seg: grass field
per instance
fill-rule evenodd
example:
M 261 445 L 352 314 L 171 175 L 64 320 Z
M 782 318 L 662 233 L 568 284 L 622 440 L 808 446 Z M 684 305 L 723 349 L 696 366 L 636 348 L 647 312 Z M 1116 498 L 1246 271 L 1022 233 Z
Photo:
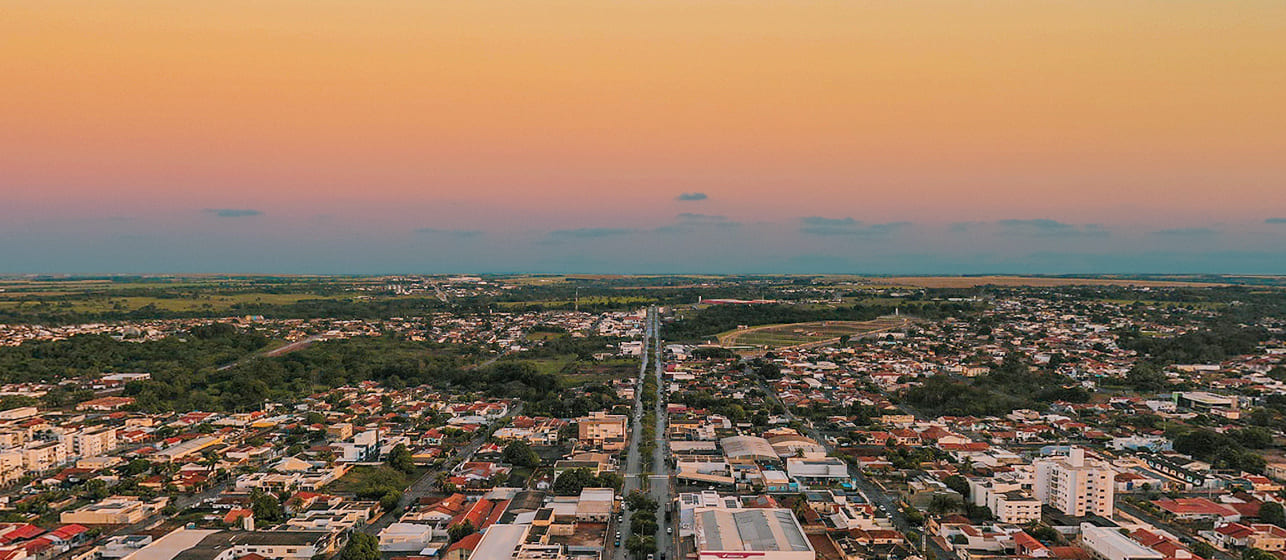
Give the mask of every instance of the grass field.
M 344 476 L 324 487 L 327 492 L 338 493 L 356 494 L 372 487 L 384 485 L 399 489 L 405 488 L 419 476 L 419 472 L 413 475 L 409 475 L 385 465 L 373 466 L 362 465 L 353 467 Z
M 553 357 L 525 360 L 531 362 L 540 373 L 560 375 L 571 365 L 577 361 L 577 357 L 572 353 Z
M 568 371 L 564 371 L 561 376 L 565 383 L 572 387 L 594 383 L 607 384 L 614 380 L 632 378 L 638 375 L 639 361 L 631 359 L 615 359 L 598 362 L 582 362 L 574 364 Z

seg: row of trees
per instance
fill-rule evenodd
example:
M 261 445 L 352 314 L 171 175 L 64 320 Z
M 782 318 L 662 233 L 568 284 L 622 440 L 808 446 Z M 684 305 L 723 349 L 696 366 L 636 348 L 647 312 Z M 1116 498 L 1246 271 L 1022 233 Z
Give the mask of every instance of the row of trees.
M 641 490 L 635 490 L 628 495 L 625 500 L 626 506 L 631 512 L 631 534 L 625 542 L 626 549 L 637 557 L 653 553 L 657 550 L 655 534 L 659 527 L 655 517 L 660 506 L 657 502 Z

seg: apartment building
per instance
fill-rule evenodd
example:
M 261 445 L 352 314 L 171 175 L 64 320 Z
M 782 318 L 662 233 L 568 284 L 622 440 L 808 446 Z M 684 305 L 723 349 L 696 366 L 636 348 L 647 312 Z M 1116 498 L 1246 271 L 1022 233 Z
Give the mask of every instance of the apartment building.
M 37 473 L 48 471 L 67 462 L 69 458 L 68 446 L 60 441 L 51 441 L 49 442 L 32 442 L 23 448 L 23 464 L 28 472 Z
M 1055 508 L 1067 515 L 1079 517 L 1093 515 L 1111 517 L 1114 507 L 1115 471 L 1104 461 L 1086 457 L 1083 448 L 1073 446 L 1067 456 L 1039 459 L 1033 463 L 1036 473 L 1034 492 L 1040 502 Z
M 605 451 L 619 451 L 625 449 L 626 437 L 626 427 L 627 417 L 623 415 L 612 415 L 601 411 L 592 413 L 588 416 L 577 419 L 578 439 L 582 442 L 600 448 Z
M 73 454 L 79 457 L 95 457 L 107 454 L 117 447 L 117 436 L 115 428 L 97 428 L 83 431 L 72 435 Z
M 16 481 L 25 475 L 26 471 L 24 464 L 24 452 L 20 449 L 15 448 L 11 449 L 0 449 L 0 485 L 7 485 Z
M 1041 520 L 1041 502 L 1026 491 L 1015 490 L 1007 492 L 992 494 L 989 506 L 996 520 L 1003 523 L 1022 524 Z

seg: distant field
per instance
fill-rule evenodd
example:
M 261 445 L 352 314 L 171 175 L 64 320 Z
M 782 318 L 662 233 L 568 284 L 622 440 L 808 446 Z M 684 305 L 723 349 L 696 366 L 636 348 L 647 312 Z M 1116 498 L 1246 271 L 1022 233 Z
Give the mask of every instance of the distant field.
M 1224 302 L 1182 302 L 1151 300 L 1102 299 L 1096 301 L 1102 301 L 1119 305 L 1126 306 L 1137 304 L 1141 304 L 1147 306 L 1167 308 L 1179 307 L 1195 309 L 1217 310 L 1229 307 L 1230 303 Z
M 1178 280 L 1148 280 L 1108 278 L 1104 277 L 1094 278 L 1027 277 L 1019 276 L 970 276 L 966 277 L 936 276 L 909 276 L 905 277 L 862 277 L 858 281 L 872 285 L 931 288 L 969 288 L 986 285 L 1025 287 L 1046 287 L 1084 285 L 1159 287 L 1225 286 L 1229 284 Z
M 323 296 L 312 294 L 287 294 L 249 293 L 225 295 L 203 295 L 169 298 L 145 297 L 116 297 L 108 295 L 90 295 L 63 300 L 53 299 L 58 295 L 23 293 L 0 293 L 0 307 L 34 307 L 43 305 L 77 313 L 99 313 L 115 311 L 131 311 L 149 306 L 170 311 L 194 311 L 198 310 L 229 311 L 235 305 L 253 304 L 282 305 L 295 303 L 302 300 L 348 298 L 352 295 L 334 296 Z M 33 297 L 49 299 L 32 300 Z
M 584 296 L 579 299 L 579 303 L 583 305 L 617 305 L 646 304 L 652 302 L 652 299 L 636 296 Z M 575 304 L 575 300 L 534 300 L 532 301 L 509 301 L 496 302 L 496 306 L 509 308 L 516 307 L 522 307 L 530 305 L 542 305 L 552 307 L 571 306 Z

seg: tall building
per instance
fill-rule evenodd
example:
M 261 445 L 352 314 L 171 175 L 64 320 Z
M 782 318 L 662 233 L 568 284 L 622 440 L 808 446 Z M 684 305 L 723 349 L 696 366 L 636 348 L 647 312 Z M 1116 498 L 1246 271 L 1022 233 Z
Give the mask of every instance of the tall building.
M 1073 446 L 1067 456 L 1040 459 L 1033 463 L 1036 473 L 1034 489 L 1037 500 L 1068 515 L 1079 517 L 1090 515 L 1111 516 L 1114 508 L 1114 470 L 1104 461 L 1086 457 L 1084 449 Z
M 79 457 L 95 457 L 103 455 L 115 449 L 117 445 L 117 436 L 115 428 L 89 429 L 72 435 L 73 449 L 73 454 Z
M 578 439 L 583 442 L 606 451 L 620 451 L 626 447 L 626 427 L 627 417 L 623 415 L 612 415 L 599 411 L 577 420 L 578 434 Z

